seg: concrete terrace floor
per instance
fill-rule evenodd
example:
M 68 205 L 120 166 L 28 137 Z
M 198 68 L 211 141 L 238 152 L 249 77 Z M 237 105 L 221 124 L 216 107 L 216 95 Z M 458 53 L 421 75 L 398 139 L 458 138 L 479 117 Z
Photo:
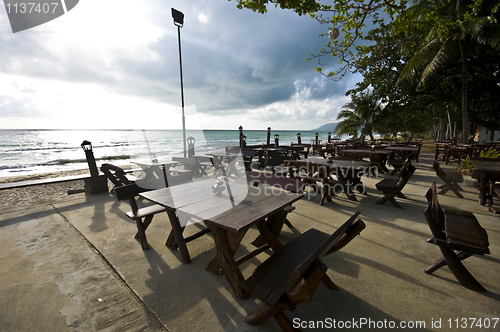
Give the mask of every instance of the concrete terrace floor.
M 113 196 L 106 194 L 88 196 L 77 194 L 58 199 L 50 199 L 0 210 L 0 331 L 281 331 L 273 318 L 254 328 L 244 322 L 245 316 L 258 308 L 260 303 L 254 297 L 243 301 L 235 297 L 224 277 L 210 274 L 204 267 L 216 253 L 211 236 L 205 236 L 188 244 L 193 263 L 186 265 L 181 263 L 179 253 L 164 246 L 170 227 L 166 214 L 156 215 L 147 233 L 151 250 L 143 251 L 134 236 L 137 226 L 124 215 L 130 208 L 126 202 L 117 202 Z M 343 196 L 335 197 L 333 203 L 317 204 L 319 196 L 307 197 L 295 203 L 296 210 L 288 216 L 295 229 L 285 227 L 279 238 L 283 243 L 312 227 L 331 233 L 356 211 L 361 211 L 360 217 L 366 224 L 366 229 L 341 251 L 322 259 L 329 268 L 328 274 L 339 287 L 340 291 L 331 291 L 321 283 L 312 302 L 302 304 L 293 312 L 286 312 L 290 318 L 304 323 L 330 320 L 342 324 L 357 323 L 352 330 L 373 330 L 377 327 L 403 324 L 411 327 L 415 320 L 425 323 L 424 331 L 453 331 L 462 318 L 475 318 L 490 324 L 490 328 L 471 326 L 472 320 L 467 320 L 467 331 L 494 331 L 500 328 L 500 218 L 478 203 L 478 193 L 467 175 L 463 184 L 464 198 L 460 199 L 450 192 L 438 197 L 442 206 L 472 211 L 489 235 L 491 255 L 472 257 L 463 262 L 471 273 L 489 292 L 482 293 L 469 290 L 460 285 L 446 266 L 431 275 L 422 272 L 441 256 L 439 248 L 426 242 L 430 231 L 423 215 L 426 204 L 425 195 L 433 180 L 441 184 L 431 167 L 434 155 L 423 153 L 419 163 L 414 163 L 417 170 L 404 190 L 407 200 L 397 199 L 405 209 L 396 209 L 388 203 L 381 206 L 373 204 L 381 195 L 375 188 L 378 178 L 362 178 L 367 190 L 367 196 L 358 196 L 358 202 L 349 201 Z M 255 267 L 271 253 L 267 251 L 241 266 L 244 276 L 249 276 Z M 258 232 L 251 228 L 238 251 L 242 254 L 253 248 L 250 243 Z M 187 233 L 198 229 L 194 224 L 186 229 Z M 457 164 L 449 164 L 445 169 L 452 169 Z M 365 320 L 373 325 L 358 325 Z M 330 330 L 327 326 L 316 330 Z

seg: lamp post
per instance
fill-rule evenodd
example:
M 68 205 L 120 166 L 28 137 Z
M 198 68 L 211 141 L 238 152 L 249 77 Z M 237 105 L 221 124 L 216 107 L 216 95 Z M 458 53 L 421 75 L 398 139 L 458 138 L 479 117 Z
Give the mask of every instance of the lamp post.
M 82 148 L 85 153 L 91 176 L 90 178 L 84 178 L 84 189 L 85 193 L 92 194 L 96 194 L 106 192 L 108 192 L 107 179 L 105 175 L 99 175 L 99 173 L 93 153 L 92 144 L 90 141 L 84 140 L 81 144 Z M 78 190 L 73 192 L 79 192 Z M 70 191 L 67 192 L 70 193 Z
M 91 177 L 97 177 L 100 175 L 99 174 L 93 153 L 92 145 L 90 141 L 84 140 L 81 144 L 81 146 L 84 152 L 85 152 L 86 158 L 89 168 L 91 175 Z
M 184 103 L 183 84 L 182 65 L 181 46 L 180 29 L 183 25 L 184 21 L 184 14 L 181 12 L 173 8 L 171 8 L 172 17 L 174 21 L 174 25 L 177 26 L 178 30 L 179 57 L 180 67 L 180 72 L 181 92 L 182 114 L 183 139 L 183 148 L 184 158 L 186 158 L 186 133 L 185 126 Z

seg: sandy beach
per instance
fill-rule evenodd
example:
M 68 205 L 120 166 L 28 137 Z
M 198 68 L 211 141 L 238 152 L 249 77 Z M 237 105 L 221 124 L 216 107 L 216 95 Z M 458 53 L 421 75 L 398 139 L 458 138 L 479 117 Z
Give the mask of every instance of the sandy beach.
M 29 203 L 43 202 L 44 200 L 49 199 L 67 196 L 69 190 L 76 190 L 84 188 L 84 180 L 77 180 L 73 181 L 40 185 L 27 187 L 1 190 L 0 193 L 0 207 L 7 207 Z M 72 170 L 37 174 L 20 176 L 4 177 L 0 177 L 0 183 L 9 183 L 34 180 L 63 177 L 68 176 L 86 174 L 90 174 L 88 168 L 86 169 Z M 126 169 L 132 168 L 131 165 L 120 165 L 121 168 Z

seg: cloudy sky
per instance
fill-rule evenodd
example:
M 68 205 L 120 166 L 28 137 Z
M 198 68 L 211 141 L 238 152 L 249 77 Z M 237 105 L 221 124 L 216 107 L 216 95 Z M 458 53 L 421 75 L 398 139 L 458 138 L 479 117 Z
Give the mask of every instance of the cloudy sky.
M 186 124 L 187 129 L 236 129 L 241 125 L 246 129 L 312 129 L 335 120 L 340 107 L 349 101 L 344 92 L 355 85 L 356 77 L 349 76 L 336 83 L 315 72 L 316 60 L 306 62 L 306 58 L 328 43 L 327 37 L 319 37 L 319 32 L 327 33 L 327 27 L 306 16 L 300 17 L 293 12 L 272 8 L 264 15 L 236 8 L 236 2 L 223 0 L 83 0 L 68 13 L 50 22 L 28 30 L 12 33 L 5 6 L 0 7 L 0 129 L 29 128 L 68 129 L 182 129 L 177 29 L 172 23 L 171 6 L 185 13 L 185 22 L 181 32 Z M 329 65 L 334 66 L 338 61 L 332 58 Z

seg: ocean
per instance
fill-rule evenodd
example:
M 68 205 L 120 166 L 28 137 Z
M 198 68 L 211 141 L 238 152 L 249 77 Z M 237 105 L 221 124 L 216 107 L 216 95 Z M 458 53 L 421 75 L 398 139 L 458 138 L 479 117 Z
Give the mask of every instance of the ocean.
M 154 156 L 159 159 L 167 159 L 173 156 L 183 156 L 182 130 L 0 130 L 0 177 L 36 174 L 50 172 L 88 168 L 84 152 L 80 145 L 84 140 L 91 141 L 95 158 L 98 168 L 103 163 L 109 162 L 118 165 L 126 165 L 135 160 L 147 160 Z M 203 155 L 214 152 L 224 151 L 226 146 L 237 146 L 239 142 L 239 130 L 186 130 L 186 137 L 195 137 L 195 155 Z M 274 143 L 274 135 L 278 134 L 280 144 L 288 145 L 292 142 L 297 142 L 297 132 L 301 132 L 302 142 L 309 143 L 315 136 L 315 131 L 275 131 L 271 130 L 271 143 Z M 248 145 L 265 144 L 267 136 L 267 130 L 243 130 Z M 327 140 L 327 132 L 319 132 L 319 139 Z

